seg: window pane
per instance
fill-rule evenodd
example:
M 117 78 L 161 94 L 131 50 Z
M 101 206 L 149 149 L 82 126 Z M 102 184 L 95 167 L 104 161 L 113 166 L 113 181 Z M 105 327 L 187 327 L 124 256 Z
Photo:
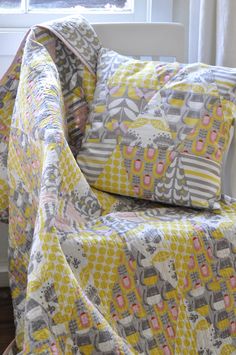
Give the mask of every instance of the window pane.
M 21 0 L 0 0 L 0 10 L 1 8 L 4 9 L 10 9 L 19 8 L 21 4 Z
M 49 0 L 51 1 L 45 0 L 31 0 L 29 1 L 30 7 L 30 9 L 47 8 L 77 8 L 75 7 L 82 8 L 80 7 L 89 9 L 93 8 L 97 9 L 100 8 L 107 9 L 111 8 L 126 9 L 131 9 L 131 1 L 129 0 L 74 0 Z

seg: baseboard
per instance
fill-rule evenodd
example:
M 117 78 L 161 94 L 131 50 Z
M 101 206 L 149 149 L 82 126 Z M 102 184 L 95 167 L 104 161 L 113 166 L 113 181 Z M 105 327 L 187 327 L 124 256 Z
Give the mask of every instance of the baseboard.
M 0 265 L 0 287 L 8 287 L 9 285 L 9 281 L 8 270 L 7 261 L 5 262 L 1 262 Z
M 0 287 L 6 287 L 9 285 L 8 268 L 8 225 L 0 222 L 1 245 L 0 250 Z

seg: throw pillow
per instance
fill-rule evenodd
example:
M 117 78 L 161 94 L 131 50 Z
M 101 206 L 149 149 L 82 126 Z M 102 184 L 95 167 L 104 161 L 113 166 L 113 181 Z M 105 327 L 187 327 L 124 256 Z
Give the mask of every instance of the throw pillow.
M 177 205 L 201 208 L 219 208 L 218 201 L 221 195 L 221 173 L 223 156 L 228 146 L 230 129 L 236 110 L 236 70 L 228 68 L 216 67 L 198 63 L 192 64 L 168 63 L 137 60 L 120 55 L 113 51 L 102 48 L 99 53 L 97 67 L 97 82 L 93 101 L 81 149 L 77 157 L 78 162 L 89 183 L 98 189 L 114 193 Z

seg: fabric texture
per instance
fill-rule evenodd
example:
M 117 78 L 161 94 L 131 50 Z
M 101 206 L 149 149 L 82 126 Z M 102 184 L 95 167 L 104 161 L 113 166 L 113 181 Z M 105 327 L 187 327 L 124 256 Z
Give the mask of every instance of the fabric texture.
M 236 37 L 236 26 L 234 16 L 236 9 L 236 2 L 233 0 L 202 0 L 198 1 L 192 0 L 190 2 L 189 25 L 190 29 L 189 44 L 189 58 L 190 62 L 200 61 L 208 64 L 225 66 L 230 67 L 236 67 L 236 46 L 233 39 Z
M 93 29 L 89 29 L 85 26 L 76 27 L 79 20 L 72 18 L 64 28 L 64 20 L 49 24 L 41 25 L 34 28 L 28 34 L 26 51 L 29 47 L 30 54 L 29 65 L 33 62 L 35 66 L 34 71 L 30 72 L 30 80 L 33 82 L 41 74 L 42 89 L 37 86 L 37 96 L 34 108 L 37 112 L 37 107 L 40 96 L 40 89 L 44 95 L 43 87 L 49 87 L 50 76 L 44 76 L 43 64 L 45 60 L 45 68 L 55 72 L 51 75 L 57 76 L 55 80 L 60 81 L 60 89 L 57 89 L 59 97 L 63 95 L 60 102 L 62 111 L 61 116 L 64 113 L 63 129 L 66 130 L 65 134 L 68 139 L 68 143 L 73 154 L 76 155 L 81 144 L 81 140 L 85 127 L 88 111 L 88 106 L 93 96 L 96 78 L 94 73 L 96 66 L 96 54 L 100 46 L 97 37 L 94 37 L 94 33 Z M 1 168 L 0 173 L 0 219 L 5 223 L 8 219 L 8 194 L 7 167 L 8 145 L 10 131 L 11 119 L 16 97 L 21 69 L 22 59 L 26 38 L 25 38 L 22 43 L 14 60 L 11 66 L 1 81 L 0 92 L 1 105 L 0 106 L 0 116 L 1 120 L 0 133 L 1 142 L 0 155 Z M 45 119 L 49 118 L 52 107 L 45 102 L 42 106 L 42 110 Z M 44 59 L 41 54 L 40 60 L 36 61 L 37 53 L 43 51 L 42 45 L 45 47 Z M 24 67 L 28 66 L 27 57 Z M 28 120 L 30 116 L 29 112 L 25 119 Z M 30 95 L 26 98 L 30 101 Z M 65 41 L 68 45 L 63 45 Z
M 184 65 L 177 63 L 143 62 L 119 55 L 113 51 L 102 49 L 99 54 L 97 68 L 97 82 L 94 99 L 84 139 L 77 160 L 89 183 L 95 187 L 104 191 L 172 204 L 202 208 L 217 208 L 221 193 L 221 169 L 224 152 L 228 148 L 230 128 L 236 113 L 235 95 L 232 88 L 236 86 L 236 70 L 199 64 Z
M 1 163 L 8 171 L 9 181 L 5 181 L 5 196 L 9 196 L 9 272 L 16 324 L 16 350 L 12 347 L 12 353 L 25 354 L 84 354 L 88 355 L 141 354 L 233 354 L 236 350 L 236 318 L 235 314 L 236 282 L 235 260 L 236 256 L 236 201 L 223 195 L 218 211 L 199 211 L 177 207 L 167 207 L 153 202 L 114 195 L 91 188 L 76 162 L 69 144 L 74 131 L 70 129 L 70 97 L 91 102 L 95 85 L 97 56 L 100 45 L 92 29 L 86 21 L 78 17 L 65 19 L 34 28 L 25 41 L 23 58 L 21 49 L 11 68 L 1 82 L 0 105 L 6 109 L 1 111 L 0 124 L 5 127 L 5 139 L 1 139 L 1 154 L 8 156 L 8 165 L 2 158 Z M 13 88 L 17 94 L 14 100 Z
M 234 39 L 236 38 L 236 24 L 235 22 L 236 4 L 235 0 L 190 0 L 189 21 L 189 63 L 199 61 L 209 64 L 231 67 L 236 67 L 236 44 Z M 229 157 L 225 166 L 225 173 L 223 174 L 225 185 L 223 188 L 224 193 L 236 197 L 235 172 L 236 160 L 236 156 L 234 153 L 236 150 L 236 136 L 234 136 L 229 153 Z M 178 22 L 178 18 L 174 20 Z

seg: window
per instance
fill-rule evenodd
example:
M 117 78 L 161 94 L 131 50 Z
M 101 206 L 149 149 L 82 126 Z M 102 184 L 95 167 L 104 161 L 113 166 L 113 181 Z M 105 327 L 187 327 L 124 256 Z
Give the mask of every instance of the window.
M 22 28 L 29 27 L 37 23 L 46 21 L 71 14 L 80 14 L 86 17 L 91 22 L 122 22 L 143 21 L 147 21 L 149 3 L 153 0 L 49 0 L 0 0 L 0 28 L 4 28 L 8 27 L 14 28 L 18 27 Z
M 0 0 L 0 78 L 13 59 L 21 41 L 26 33 L 28 28 L 36 24 L 69 15 L 82 14 L 90 23 L 101 22 L 147 22 L 155 21 L 164 22 L 173 20 L 173 0 Z
M 21 4 L 21 1 L 19 0 L 0 0 L 0 8 L 4 10 L 5 9 L 13 9 L 20 8 Z
M 118 9 L 131 9 L 131 3 L 130 1 L 122 0 L 109 0 L 92 0 L 88 1 L 84 0 L 73 0 L 69 1 L 63 0 L 62 1 L 58 0 L 52 0 L 49 2 L 46 0 L 30 0 L 29 3 L 29 9 L 46 8 L 81 8 L 106 9 L 113 9 L 111 8 Z
M 29 1 L 21 0 L 0 0 L 0 8 L 5 9 L 16 9 L 21 8 L 25 10 L 26 13 L 28 10 L 43 9 L 49 9 L 47 8 L 53 9 L 57 8 L 58 9 L 65 9 L 71 8 L 75 9 L 77 8 L 84 9 L 88 8 L 89 9 L 131 9 L 132 5 L 130 0 L 88 0 L 90 1 L 82 0 L 49 0 L 51 1 L 43 0 L 27 0 Z
M 53 19 L 71 14 L 80 14 L 87 18 L 89 22 L 135 22 L 158 21 L 162 22 L 167 21 L 172 21 L 173 13 L 173 0 L 0 0 L 0 28 L 27 28 L 41 22 L 49 21 Z

